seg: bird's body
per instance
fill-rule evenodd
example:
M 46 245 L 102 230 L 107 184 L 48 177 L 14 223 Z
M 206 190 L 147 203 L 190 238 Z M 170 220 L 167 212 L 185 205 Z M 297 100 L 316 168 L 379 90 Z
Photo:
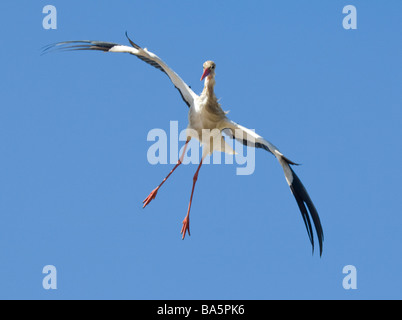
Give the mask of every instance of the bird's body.
M 187 137 L 196 139 L 203 145 L 203 154 L 208 155 L 215 151 L 221 151 L 233 154 L 233 152 L 223 139 L 222 130 L 225 128 L 228 121 L 225 115 L 221 116 L 210 112 L 207 108 L 207 105 L 200 103 L 198 111 L 195 107 L 189 109 L 189 124 L 187 128 Z
M 287 158 L 272 144 L 254 132 L 228 119 L 227 113 L 223 111 L 214 92 L 215 83 L 215 70 L 216 66 L 213 61 L 206 61 L 203 66 L 203 74 L 201 78 L 204 82 L 204 89 L 200 95 L 195 94 L 191 88 L 171 69 L 157 56 L 153 53 L 140 47 L 127 37 L 132 47 L 107 42 L 93 41 L 68 41 L 49 46 L 45 51 L 55 47 L 66 50 L 94 50 L 108 52 L 125 52 L 133 55 L 163 72 L 168 76 L 189 108 L 188 113 L 187 141 L 179 161 L 166 178 L 150 194 L 143 202 L 145 208 L 156 196 L 158 191 L 170 176 L 181 164 L 187 149 L 188 142 L 195 137 L 203 146 L 203 152 L 201 160 L 193 179 L 193 186 L 187 215 L 183 222 L 183 226 L 181 232 L 184 238 L 189 229 L 189 216 L 196 182 L 204 159 L 214 151 L 220 151 L 233 154 L 234 150 L 226 143 L 223 137 L 222 132 L 247 146 L 263 149 L 273 154 L 278 160 L 284 172 L 286 180 L 289 185 L 299 207 L 312 245 L 314 250 L 314 238 L 311 220 L 312 218 L 318 238 L 321 256 L 323 241 L 323 232 L 318 213 L 307 192 L 300 180 L 294 172 L 290 165 L 297 165 Z

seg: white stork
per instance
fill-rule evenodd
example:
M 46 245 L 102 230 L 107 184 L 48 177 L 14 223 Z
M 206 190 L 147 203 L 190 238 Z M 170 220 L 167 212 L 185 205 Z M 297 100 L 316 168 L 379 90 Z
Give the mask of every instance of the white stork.
M 182 162 L 189 142 L 193 138 L 198 139 L 203 145 L 203 152 L 201 160 L 193 179 L 193 185 L 187 214 L 183 222 L 181 233 L 184 240 L 187 230 L 190 236 L 189 223 L 189 216 L 196 182 L 204 159 L 214 151 L 233 153 L 232 149 L 225 143 L 222 132 L 247 146 L 264 149 L 275 156 L 284 170 L 285 177 L 300 209 L 314 253 L 314 238 L 311 220 L 312 218 L 318 238 L 321 257 L 323 246 L 323 231 L 318 213 L 304 186 L 293 170 L 290 165 L 297 165 L 282 154 L 275 146 L 254 132 L 228 119 L 227 113 L 223 111 L 214 93 L 216 64 L 212 61 L 208 61 L 203 64 L 203 73 L 200 81 L 205 80 L 204 88 L 201 94 L 197 95 L 172 69 L 155 54 L 136 44 L 126 35 L 131 46 L 122 45 L 114 43 L 97 41 L 69 41 L 57 43 L 44 48 L 44 52 L 48 52 L 52 48 L 64 50 L 92 50 L 121 53 L 130 53 L 163 72 L 168 76 L 189 108 L 187 136 L 187 140 L 181 156 L 176 165 L 162 182 L 149 195 L 143 202 L 144 209 L 156 196 L 161 187 Z M 218 134 L 218 144 L 215 139 L 202 139 L 204 130 L 215 130 Z

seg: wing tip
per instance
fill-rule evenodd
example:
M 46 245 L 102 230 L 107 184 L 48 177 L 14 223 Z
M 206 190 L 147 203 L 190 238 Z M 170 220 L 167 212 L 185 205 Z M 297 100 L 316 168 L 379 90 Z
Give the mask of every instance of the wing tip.
M 125 31 L 125 35 L 126 37 L 130 43 L 134 48 L 139 50 L 140 48 L 141 50 L 141 47 L 132 41 L 128 35 L 128 31 Z
M 312 247 L 313 255 L 315 250 L 314 236 L 313 232 L 310 217 L 313 221 L 318 240 L 319 246 L 320 257 L 322 257 L 323 249 L 324 235 L 323 230 L 319 216 L 318 212 L 313 203 L 304 186 L 293 170 L 291 169 L 293 177 L 293 181 L 290 185 L 291 190 L 295 198 L 300 210 L 308 233 Z
M 98 41 L 86 40 L 74 40 L 72 41 L 65 41 L 47 45 L 42 48 L 42 55 L 47 53 L 59 51 L 72 51 L 87 50 L 91 50 L 107 52 L 112 48 L 119 45 L 118 44 L 109 42 Z

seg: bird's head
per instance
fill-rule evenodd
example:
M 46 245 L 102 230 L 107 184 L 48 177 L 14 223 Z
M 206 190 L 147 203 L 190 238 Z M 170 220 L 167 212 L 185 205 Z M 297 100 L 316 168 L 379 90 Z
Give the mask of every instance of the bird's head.
M 201 79 L 201 81 L 205 79 L 205 78 L 209 76 L 213 78 L 215 76 L 215 72 L 216 64 L 212 61 L 206 61 L 203 65 L 203 73 Z

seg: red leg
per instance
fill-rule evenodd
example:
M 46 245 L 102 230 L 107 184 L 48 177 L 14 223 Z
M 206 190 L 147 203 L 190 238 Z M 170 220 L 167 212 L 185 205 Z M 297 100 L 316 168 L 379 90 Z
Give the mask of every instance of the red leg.
M 174 171 L 182 164 L 187 148 L 187 147 L 190 140 L 191 139 L 187 140 L 182 154 L 176 165 L 166 177 L 160 184 L 157 188 L 155 188 L 143 202 L 143 208 L 144 208 L 153 200 L 154 200 L 160 187 L 164 184 Z
M 196 182 L 198 179 L 198 175 L 202 165 L 204 159 L 203 157 L 196 172 L 193 178 L 193 184 L 191 196 L 189 205 L 187 215 L 183 221 L 183 225 L 181 230 L 182 238 L 183 239 L 184 239 L 187 231 L 190 236 L 190 230 L 189 226 L 190 222 L 189 218 L 191 206 Z

